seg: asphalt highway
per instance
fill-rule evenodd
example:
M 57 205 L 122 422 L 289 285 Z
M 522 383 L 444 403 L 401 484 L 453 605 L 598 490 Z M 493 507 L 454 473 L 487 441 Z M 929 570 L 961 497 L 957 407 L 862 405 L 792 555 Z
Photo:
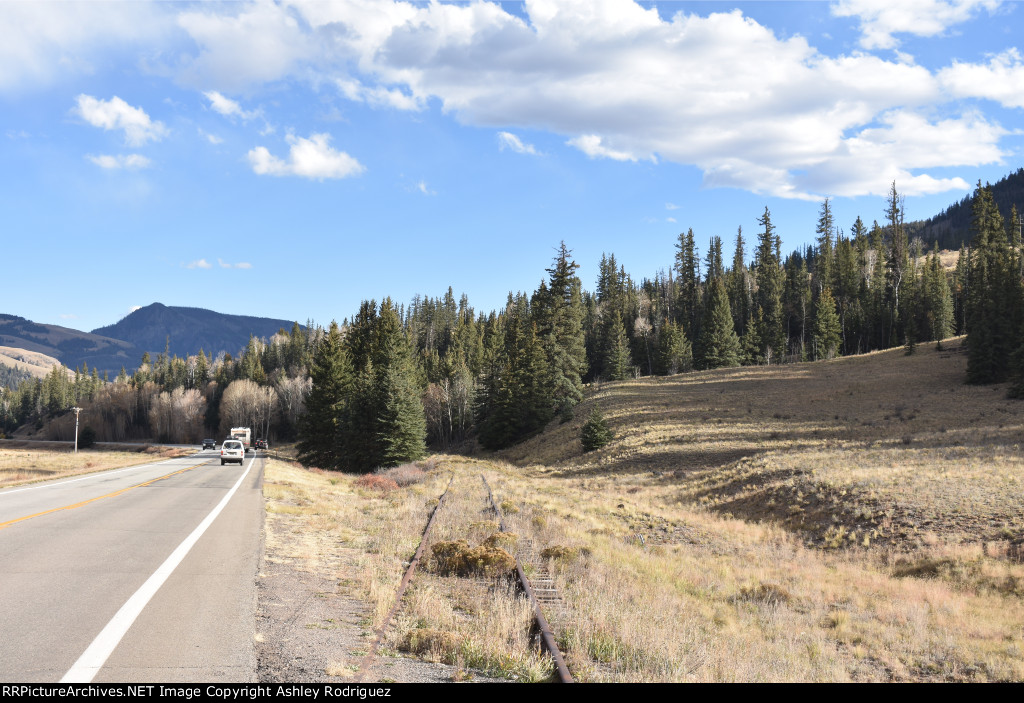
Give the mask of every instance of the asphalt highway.
M 0 682 L 96 681 L 101 682 L 255 681 L 254 624 L 255 588 L 262 524 L 262 460 L 249 455 L 243 465 L 219 465 L 219 453 L 208 452 L 166 461 L 0 491 Z

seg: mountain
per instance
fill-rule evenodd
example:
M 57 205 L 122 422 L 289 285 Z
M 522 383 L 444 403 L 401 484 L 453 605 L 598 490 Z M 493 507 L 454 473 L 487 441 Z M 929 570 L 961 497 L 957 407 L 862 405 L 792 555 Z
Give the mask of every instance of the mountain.
M 952 204 L 936 216 L 923 221 L 907 223 L 908 234 L 912 237 L 919 236 L 930 247 L 933 242 L 938 242 L 940 249 L 955 250 L 959 249 L 961 244 L 969 244 L 972 236 L 970 230 L 972 214 L 971 209 L 972 192 L 957 203 Z M 1008 228 L 1012 207 L 1016 205 L 1018 212 L 1024 215 L 1024 167 L 1006 176 L 991 186 L 994 200 Z M 1020 223 L 1014 223 L 1015 228 Z
M 136 367 L 141 354 L 132 343 L 118 339 L 84 332 L 55 325 L 39 324 L 14 315 L 0 314 L 0 346 L 25 350 L 55 358 L 73 370 L 87 363 L 90 369 L 96 368 L 116 373 L 123 366 L 130 368 Z
M 269 338 L 282 329 L 290 331 L 294 323 L 286 320 L 249 316 L 223 314 L 205 309 L 167 306 L 157 302 L 134 311 L 115 324 L 93 330 L 91 334 L 123 340 L 139 351 L 130 368 L 137 366 L 143 352 L 163 353 L 169 337 L 170 353 L 183 358 L 195 354 L 201 349 L 215 357 L 225 352 L 235 356 L 247 345 L 250 335 L 260 338 Z

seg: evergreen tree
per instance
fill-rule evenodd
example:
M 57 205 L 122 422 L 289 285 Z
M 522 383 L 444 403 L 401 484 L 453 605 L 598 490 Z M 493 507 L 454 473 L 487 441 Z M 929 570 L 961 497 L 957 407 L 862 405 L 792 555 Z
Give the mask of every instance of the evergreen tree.
M 729 306 L 728 296 L 721 278 L 712 278 L 708 283 L 709 292 L 706 311 L 704 317 L 705 323 L 701 333 L 698 355 L 700 368 L 709 369 L 739 365 L 740 353 L 740 343 L 733 327 L 732 315 Z
M 606 357 L 603 365 L 607 380 L 615 381 L 627 379 L 631 372 L 631 359 L 625 329 L 619 314 L 612 314 L 606 326 Z
M 786 354 L 786 340 L 783 319 L 782 299 L 783 283 L 783 275 L 780 259 L 780 240 L 771 221 L 770 212 L 766 206 L 763 216 L 757 220 L 763 228 L 759 235 L 754 267 L 758 288 L 755 297 L 755 309 L 760 318 L 760 327 L 758 331 L 758 356 L 767 363 L 780 363 Z
M 310 369 L 312 386 L 305 403 L 305 412 L 299 420 L 297 448 L 299 459 L 304 465 L 332 469 L 342 464 L 345 447 L 342 442 L 342 425 L 346 417 L 347 405 L 353 389 L 353 377 L 350 359 L 343 344 L 339 328 L 336 322 L 332 322 L 329 330 L 315 350 Z
M 823 359 L 830 359 L 836 356 L 840 341 L 840 324 L 836 309 L 836 305 L 830 288 L 825 287 L 819 295 L 815 310 L 813 341 L 814 358 L 818 360 Z
M 675 322 L 667 322 L 662 327 L 658 345 L 657 360 L 657 373 L 664 375 L 673 375 L 680 372 L 689 371 L 693 366 L 693 360 L 692 345 L 682 329 Z
M 583 330 L 583 320 L 584 314 L 581 281 L 574 273 L 579 267 L 571 258 L 571 252 L 563 241 L 553 264 L 547 271 L 549 278 L 547 292 L 538 303 L 536 317 L 539 336 L 546 358 L 547 383 L 550 401 L 553 411 L 564 415 L 582 400 L 582 376 L 588 370 Z
M 581 442 L 585 452 L 589 452 L 607 445 L 614 438 L 614 434 L 608 426 L 599 405 L 596 404 L 582 428 L 581 435 Z

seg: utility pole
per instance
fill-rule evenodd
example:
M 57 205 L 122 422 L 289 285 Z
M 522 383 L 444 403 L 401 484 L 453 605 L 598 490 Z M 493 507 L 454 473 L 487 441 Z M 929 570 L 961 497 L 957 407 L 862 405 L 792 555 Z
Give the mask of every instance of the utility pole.
M 75 412 L 76 417 L 75 432 L 75 436 L 74 453 L 78 454 L 77 453 L 78 445 L 78 436 L 79 418 L 79 414 L 82 408 L 78 407 L 74 407 L 70 408 Z

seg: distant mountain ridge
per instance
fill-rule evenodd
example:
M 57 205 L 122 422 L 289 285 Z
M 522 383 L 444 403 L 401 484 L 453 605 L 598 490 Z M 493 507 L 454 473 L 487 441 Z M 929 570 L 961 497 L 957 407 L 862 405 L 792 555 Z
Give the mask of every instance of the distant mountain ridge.
M 295 323 L 288 320 L 218 313 L 207 309 L 169 306 L 154 303 L 134 311 L 115 324 L 95 329 L 92 334 L 128 341 L 142 352 L 163 353 L 169 337 L 170 353 L 184 358 L 202 349 L 215 357 L 227 352 L 235 357 L 247 344 L 250 336 L 268 339 L 282 329 L 289 331 Z
M 268 339 L 281 329 L 290 330 L 294 323 L 287 320 L 220 313 L 202 308 L 175 307 L 154 303 L 134 311 L 115 324 L 99 328 L 89 333 L 55 325 L 41 324 L 11 314 L 0 314 L 0 346 L 22 349 L 54 357 L 69 368 L 76 369 L 85 364 L 113 376 L 123 367 L 130 372 L 137 368 L 145 351 L 154 356 L 163 352 L 169 339 L 169 352 L 182 358 L 195 354 L 201 349 L 215 357 L 225 353 L 235 356 L 247 345 L 250 335 Z
M 973 191 L 958 202 L 952 204 L 938 214 L 926 220 L 907 223 L 908 234 L 912 237 L 919 236 L 930 246 L 933 242 L 938 242 L 940 249 L 957 250 L 963 244 L 969 245 L 972 235 L 970 230 L 972 217 L 971 202 Z M 1019 214 L 1024 214 L 1024 168 L 1019 168 L 1016 172 L 1009 174 L 991 186 L 993 198 L 1004 220 L 1004 224 L 1008 227 L 1012 208 L 1015 204 Z M 1020 223 L 1014 223 L 1015 228 Z

